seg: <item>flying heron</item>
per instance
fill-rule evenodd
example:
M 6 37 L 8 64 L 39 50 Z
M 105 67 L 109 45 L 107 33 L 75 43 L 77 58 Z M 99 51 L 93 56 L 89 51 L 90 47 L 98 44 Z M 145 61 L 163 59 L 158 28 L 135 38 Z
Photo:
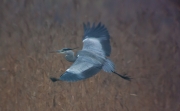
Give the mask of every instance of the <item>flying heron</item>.
M 62 81 L 66 81 L 70 82 L 77 81 L 89 78 L 98 73 L 101 69 L 109 73 L 113 73 L 117 75 L 126 80 L 130 81 L 132 79 L 126 75 L 122 75 L 117 73 L 115 70 L 115 66 L 113 62 L 108 58 L 110 56 L 111 52 L 110 40 L 110 36 L 106 27 L 100 23 L 96 26 L 95 23 L 94 23 L 91 28 L 89 21 L 87 24 L 83 24 L 84 26 L 83 46 L 82 50 L 78 51 L 77 55 L 74 54 L 73 50 L 77 48 L 72 49 L 70 48 L 64 48 L 60 50 L 54 51 L 52 52 L 60 53 L 65 55 L 65 59 L 70 62 L 73 62 L 73 64 L 58 78 L 51 77 L 50 79 L 54 82 L 62 80 Z

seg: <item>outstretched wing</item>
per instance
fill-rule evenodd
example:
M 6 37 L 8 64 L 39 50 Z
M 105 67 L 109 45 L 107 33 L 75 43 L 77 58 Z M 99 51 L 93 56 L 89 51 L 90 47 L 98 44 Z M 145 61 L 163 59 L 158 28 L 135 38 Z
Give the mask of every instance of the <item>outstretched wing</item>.
M 82 80 L 90 77 L 96 74 L 101 70 L 102 66 L 101 62 L 94 59 L 89 56 L 83 56 L 79 55 L 79 56 L 75 62 L 74 62 L 70 68 L 68 68 L 64 74 L 60 76 L 59 80 L 67 81 L 70 82 Z
M 105 56 L 110 56 L 111 50 L 110 41 L 110 37 L 108 32 L 105 26 L 100 23 L 99 23 L 96 27 L 94 23 L 92 27 L 91 28 L 89 23 L 85 24 L 84 23 L 84 27 L 83 46 L 83 50 L 78 53 L 78 57 L 71 67 L 67 69 L 65 73 L 60 76 L 59 80 L 68 81 L 70 82 L 75 81 L 82 80 L 90 77 L 98 73 L 102 68 L 105 61 Z
M 108 31 L 106 27 L 100 23 L 99 23 L 96 27 L 94 23 L 92 27 L 91 27 L 89 22 L 86 24 L 84 24 L 84 29 L 83 44 L 83 49 L 81 50 L 86 50 L 90 52 L 92 52 L 96 54 L 101 55 L 110 56 L 111 53 L 110 38 Z

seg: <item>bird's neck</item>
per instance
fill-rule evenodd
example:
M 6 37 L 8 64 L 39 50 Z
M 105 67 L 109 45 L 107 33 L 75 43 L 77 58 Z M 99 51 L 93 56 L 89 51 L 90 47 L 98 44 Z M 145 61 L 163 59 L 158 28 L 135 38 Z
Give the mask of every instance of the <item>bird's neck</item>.
M 70 50 L 66 52 L 65 56 L 66 60 L 70 62 L 74 62 L 75 61 L 77 57 L 75 56 L 73 51 L 71 50 Z

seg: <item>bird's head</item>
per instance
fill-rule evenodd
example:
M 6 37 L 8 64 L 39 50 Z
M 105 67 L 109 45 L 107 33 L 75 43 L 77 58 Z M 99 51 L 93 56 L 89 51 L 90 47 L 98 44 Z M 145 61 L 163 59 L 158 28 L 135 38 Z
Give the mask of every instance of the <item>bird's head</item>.
M 64 48 L 60 50 L 52 51 L 49 53 L 59 53 L 64 54 L 69 51 L 72 50 L 79 48 L 78 47 L 74 48 L 70 49 L 72 48 Z

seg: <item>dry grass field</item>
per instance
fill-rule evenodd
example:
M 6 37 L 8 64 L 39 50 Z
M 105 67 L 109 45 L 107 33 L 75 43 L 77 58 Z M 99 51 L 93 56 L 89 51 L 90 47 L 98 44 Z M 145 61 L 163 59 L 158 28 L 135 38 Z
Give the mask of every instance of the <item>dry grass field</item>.
M 180 23 L 180 2 L 176 0 L 89 0 L 2 0 L 0 2 L 0 111 L 180 111 Z M 134 79 L 130 82 L 124 80 L 113 74 L 109 74 L 102 71 L 96 75 L 88 79 L 82 81 L 71 83 L 61 81 L 54 83 L 50 81 L 49 77 L 58 77 L 72 64 L 67 62 L 62 55 L 49 53 L 50 51 L 60 49 L 64 47 L 74 48 L 75 47 L 82 47 L 83 22 L 89 22 L 94 23 L 102 22 L 108 28 L 111 38 L 112 52 L 110 58 L 116 65 L 117 72 L 122 73 L 126 73 Z

